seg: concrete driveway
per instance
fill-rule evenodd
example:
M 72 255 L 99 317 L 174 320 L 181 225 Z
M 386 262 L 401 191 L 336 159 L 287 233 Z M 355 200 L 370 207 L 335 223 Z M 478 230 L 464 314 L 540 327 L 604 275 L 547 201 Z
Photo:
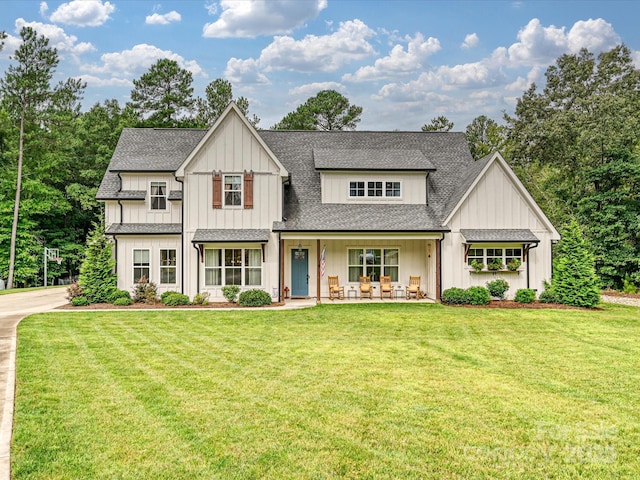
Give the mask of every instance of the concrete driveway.
M 65 297 L 67 293 L 66 288 L 58 287 L 49 289 L 0 295 L 0 480 L 10 480 L 10 448 L 12 432 L 15 385 L 16 327 L 23 318 L 31 314 L 49 311 L 68 302 Z

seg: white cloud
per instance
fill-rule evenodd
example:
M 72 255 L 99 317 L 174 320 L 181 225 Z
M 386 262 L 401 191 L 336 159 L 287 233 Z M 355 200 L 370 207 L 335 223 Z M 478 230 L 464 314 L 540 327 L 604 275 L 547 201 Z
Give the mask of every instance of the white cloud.
M 327 5 L 327 0 L 220 0 L 220 5 L 222 12 L 218 20 L 212 23 L 205 24 L 203 31 L 203 37 L 214 38 L 245 37 L 253 38 L 262 35 L 270 35 L 288 33 L 301 26 L 309 19 L 315 18 Z M 211 4 L 206 6 L 211 15 Z
M 269 80 L 260 70 L 259 62 L 254 59 L 250 59 L 244 60 L 235 58 L 231 58 L 227 63 L 227 66 L 225 72 L 225 76 L 231 83 L 256 84 L 270 84 Z
M 340 92 L 346 92 L 345 86 L 337 82 L 316 82 L 297 87 L 293 89 L 289 90 L 288 94 L 292 96 L 303 97 L 305 102 L 309 98 L 314 96 L 321 91 L 326 90 L 334 90 Z
M 175 11 L 171 11 L 171 12 L 164 14 L 153 13 L 145 18 L 145 23 L 151 25 L 165 25 L 169 24 L 173 22 L 181 22 L 181 15 Z
M 109 19 L 110 14 L 115 11 L 115 6 L 108 1 L 104 2 L 101 0 L 73 0 L 69 2 L 61 4 L 51 15 L 49 20 L 53 22 L 74 25 L 84 27 L 94 27 L 102 25 Z
M 43 0 L 40 4 L 39 12 L 42 17 L 45 18 L 46 18 L 48 10 L 48 4 L 44 1 Z
M 462 48 L 467 49 L 476 47 L 479 43 L 479 38 L 477 34 L 474 33 L 466 35 L 464 41 L 461 46 Z
M 636 68 L 640 69 L 640 51 L 636 50 L 631 52 L 633 62 Z
M 157 60 L 165 58 L 176 61 L 180 67 L 189 71 L 195 76 L 206 76 L 200 66 L 193 60 L 186 60 L 181 56 L 170 51 L 160 49 L 154 46 L 146 44 L 138 44 L 131 49 L 120 52 L 106 53 L 101 56 L 102 65 L 88 65 L 84 66 L 85 70 L 92 73 L 101 74 L 105 73 L 113 76 L 126 77 L 130 78 L 139 76 L 147 71 Z
M 361 60 L 375 54 L 374 47 L 366 40 L 376 34 L 368 27 L 362 21 L 357 20 L 341 22 L 337 31 L 329 35 L 319 36 L 307 35 L 300 41 L 288 36 L 276 37 L 273 42 L 262 51 L 259 60 L 260 65 L 265 71 L 280 70 L 292 70 L 300 72 L 333 72 L 339 69 L 355 60 Z
M 569 50 L 572 53 L 578 53 L 580 49 L 585 48 L 594 53 L 599 53 L 603 51 L 609 50 L 621 43 L 621 39 L 614 30 L 612 25 L 604 20 L 600 18 L 598 19 L 590 19 L 586 21 L 580 21 L 576 22 L 567 35 Z
M 430 36 L 426 41 L 421 33 L 417 33 L 413 38 L 409 36 L 405 37 L 407 44 L 407 50 L 401 45 L 395 45 L 391 50 L 388 56 L 377 59 L 373 66 L 366 66 L 359 69 L 353 74 L 347 74 L 342 77 L 343 81 L 361 82 L 366 81 L 373 81 L 392 78 L 399 75 L 413 73 L 423 68 L 428 57 L 441 49 L 439 40 Z
M 109 78 L 102 78 L 91 75 L 82 75 L 73 78 L 79 79 L 87 83 L 88 86 L 95 87 L 132 87 L 133 85 L 132 81 L 127 79 L 117 78 L 113 77 Z
M 93 51 L 95 51 L 95 47 L 91 43 L 85 42 L 77 42 L 78 38 L 73 35 L 67 35 L 62 28 L 55 25 L 36 22 L 26 22 L 23 18 L 19 18 L 15 21 L 16 33 L 19 33 L 23 27 L 30 27 L 36 31 L 40 35 L 46 36 L 49 40 L 49 46 L 56 48 L 60 54 L 69 53 L 73 55 L 79 55 Z M 18 45 L 23 41 L 17 37 Z
M 519 32 L 517 36 L 520 41 L 511 45 L 508 49 L 508 54 L 510 61 L 513 66 L 519 66 L 526 65 L 530 66 L 539 65 L 547 65 L 551 63 L 558 57 L 567 51 L 568 47 L 568 42 L 564 27 L 559 28 L 552 25 L 548 27 L 542 26 L 539 20 L 534 18 L 522 29 Z

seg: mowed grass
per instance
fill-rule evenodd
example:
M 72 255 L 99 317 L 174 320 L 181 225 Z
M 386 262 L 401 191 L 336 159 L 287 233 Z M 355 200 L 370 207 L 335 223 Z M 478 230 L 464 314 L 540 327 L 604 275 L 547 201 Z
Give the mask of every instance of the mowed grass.
M 640 309 L 610 305 L 599 311 L 467 309 L 432 305 L 357 305 L 328 305 L 296 311 L 65 312 L 32 316 L 20 323 L 18 336 L 16 411 L 12 449 L 12 474 L 15 479 L 323 479 L 640 478 Z

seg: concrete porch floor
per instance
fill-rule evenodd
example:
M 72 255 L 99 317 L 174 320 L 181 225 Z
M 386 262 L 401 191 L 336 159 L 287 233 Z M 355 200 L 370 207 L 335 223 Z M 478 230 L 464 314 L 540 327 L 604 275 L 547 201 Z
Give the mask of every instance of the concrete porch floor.
M 395 304 L 408 303 L 436 303 L 434 299 L 428 298 L 417 300 L 414 297 L 408 300 L 404 297 L 395 298 L 391 299 L 387 298 L 381 299 L 378 296 L 371 299 L 367 298 L 357 298 L 344 296 L 346 298 L 339 300 L 340 299 L 331 300 L 327 297 L 322 297 L 319 303 L 328 305 L 333 304 L 356 304 L 379 303 Z M 285 299 L 285 306 L 292 307 L 305 307 L 313 306 L 317 304 L 315 297 L 310 297 L 304 298 Z

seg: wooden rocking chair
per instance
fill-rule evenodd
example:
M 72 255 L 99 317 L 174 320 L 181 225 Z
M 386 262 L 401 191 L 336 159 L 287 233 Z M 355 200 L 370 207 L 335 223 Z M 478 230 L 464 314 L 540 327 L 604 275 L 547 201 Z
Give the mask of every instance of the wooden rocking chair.
M 380 276 L 380 297 L 382 300 L 385 295 L 388 295 L 389 299 L 393 299 L 393 289 L 391 283 L 391 277 L 389 276 Z
M 421 292 L 420 288 L 421 282 L 421 276 L 410 276 L 409 284 L 406 290 L 406 299 L 409 300 L 412 295 L 417 299 L 421 298 Z
M 372 294 L 371 281 L 369 276 L 361 276 L 359 280 L 360 280 L 360 298 L 367 296 L 371 299 L 372 299 Z
M 339 276 L 328 276 L 329 292 L 329 300 L 333 300 L 336 298 L 340 299 L 344 299 L 344 286 L 339 285 Z

